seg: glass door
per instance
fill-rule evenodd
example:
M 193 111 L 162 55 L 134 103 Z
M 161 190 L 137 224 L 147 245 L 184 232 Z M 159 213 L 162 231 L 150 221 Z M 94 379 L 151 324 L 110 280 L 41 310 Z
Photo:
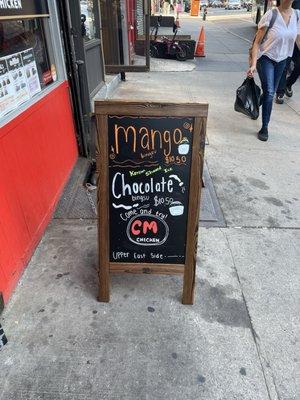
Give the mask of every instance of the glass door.
M 100 17 L 99 4 L 97 0 L 75 0 L 71 2 L 67 0 L 63 0 L 58 3 L 61 16 L 61 25 L 64 42 L 66 63 L 71 90 L 74 113 L 78 136 L 80 154 L 87 157 L 93 157 L 95 152 L 94 149 L 94 137 L 95 133 L 92 109 L 92 102 L 95 95 L 104 83 L 104 68 L 102 52 Z
M 131 71 L 148 71 L 150 66 L 149 41 L 150 21 L 150 0 L 100 0 L 102 27 L 103 48 L 105 64 L 105 71 L 108 73 L 113 73 Z
M 100 32 L 101 32 L 98 0 L 80 0 L 80 11 L 81 33 L 83 44 L 85 60 L 84 60 L 86 69 L 89 92 L 91 99 L 99 90 L 104 82 L 104 75 L 102 59 L 102 52 Z

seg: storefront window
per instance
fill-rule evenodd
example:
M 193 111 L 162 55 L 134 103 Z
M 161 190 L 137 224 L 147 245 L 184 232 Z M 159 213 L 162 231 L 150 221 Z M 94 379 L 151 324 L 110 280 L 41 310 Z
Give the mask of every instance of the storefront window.
M 47 18 L 36 18 L 34 19 L 0 21 L 0 118 L 17 108 L 21 104 L 29 100 L 55 81 L 57 76 L 55 63 L 48 22 Z
M 81 0 L 80 2 L 81 18 L 81 30 L 82 35 L 85 40 L 91 40 L 96 38 L 95 16 L 94 13 L 95 8 L 94 5 L 94 0 Z

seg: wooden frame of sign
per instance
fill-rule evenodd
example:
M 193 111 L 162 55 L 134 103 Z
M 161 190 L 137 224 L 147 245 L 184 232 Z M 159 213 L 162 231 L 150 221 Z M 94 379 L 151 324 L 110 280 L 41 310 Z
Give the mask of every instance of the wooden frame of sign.
M 95 113 L 97 121 L 98 222 L 99 258 L 99 301 L 108 302 L 110 297 L 110 273 L 183 274 L 183 287 L 182 304 L 194 304 L 194 293 L 199 214 L 208 104 L 188 103 L 170 103 L 123 101 L 95 101 Z

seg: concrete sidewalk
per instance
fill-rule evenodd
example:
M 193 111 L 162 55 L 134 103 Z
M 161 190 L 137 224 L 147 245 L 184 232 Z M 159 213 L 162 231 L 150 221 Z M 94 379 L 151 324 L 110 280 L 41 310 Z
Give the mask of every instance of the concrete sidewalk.
M 229 33 L 225 25 L 207 22 L 208 58 L 195 61 L 196 70 L 188 72 L 154 72 L 147 74 L 127 74 L 127 81 L 121 84 L 112 97 L 154 100 L 206 101 L 210 103 L 208 126 L 209 144 L 206 149 L 206 159 L 227 224 L 226 228 L 201 228 L 199 234 L 198 262 L 195 306 L 183 306 L 180 302 L 182 282 L 180 277 L 140 276 L 115 276 L 112 280 L 112 299 L 108 305 L 96 302 L 97 284 L 96 221 L 56 220 L 51 223 L 4 314 L 2 323 L 9 342 L 0 354 L 0 400 L 39 399 L 182 400 L 295 400 L 299 398 L 299 331 L 300 187 L 299 183 L 300 159 L 300 84 L 295 85 L 295 96 L 282 106 L 275 105 L 270 130 L 270 140 L 264 144 L 256 139 L 259 123 L 233 111 L 235 91 L 242 81 L 247 58 L 247 42 Z M 246 22 L 237 22 L 243 31 Z M 249 22 L 249 31 L 254 29 Z

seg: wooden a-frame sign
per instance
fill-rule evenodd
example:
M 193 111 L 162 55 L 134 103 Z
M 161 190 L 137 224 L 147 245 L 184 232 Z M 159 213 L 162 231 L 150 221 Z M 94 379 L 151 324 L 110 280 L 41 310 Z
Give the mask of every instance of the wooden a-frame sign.
M 123 101 L 111 101 L 95 101 L 95 111 L 97 122 L 98 219 L 99 263 L 99 301 L 108 302 L 110 297 L 110 273 L 183 274 L 183 287 L 182 304 L 193 304 L 194 298 L 195 274 L 200 201 L 208 104 L 188 103 L 170 103 Z

